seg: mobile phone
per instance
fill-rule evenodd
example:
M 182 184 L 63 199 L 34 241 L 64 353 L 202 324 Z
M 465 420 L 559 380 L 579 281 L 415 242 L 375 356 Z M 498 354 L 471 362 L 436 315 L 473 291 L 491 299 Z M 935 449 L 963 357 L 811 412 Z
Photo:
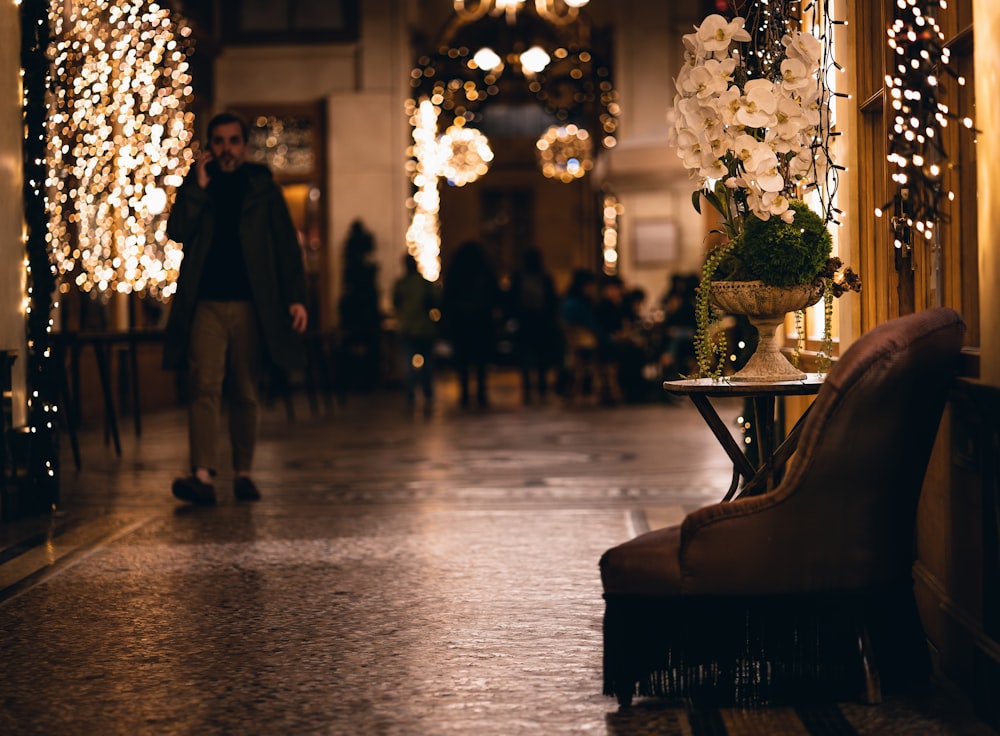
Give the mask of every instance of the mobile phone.
M 206 172 L 209 177 L 213 177 L 220 173 L 221 169 L 217 161 L 213 157 L 213 159 L 207 162 L 205 168 Z

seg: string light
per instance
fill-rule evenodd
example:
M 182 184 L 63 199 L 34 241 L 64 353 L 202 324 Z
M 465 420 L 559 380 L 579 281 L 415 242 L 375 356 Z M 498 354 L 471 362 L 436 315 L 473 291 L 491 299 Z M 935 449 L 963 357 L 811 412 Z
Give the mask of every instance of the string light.
M 55 75 L 48 135 L 50 240 L 54 261 L 64 280 L 59 289 L 66 292 L 71 282 L 84 292 L 145 292 L 165 299 L 172 295 L 183 255 L 180 245 L 166 238 L 166 220 L 170 201 L 194 157 L 190 148 L 193 114 L 185 110 L 192 94 L 187 57 L 191 49 L 190 26 L 156 3 L 145 0 L 76 0 L 68 14 L 61 0 L 52 1 L 50 15 L 54 38 L 52 64 Z
M 53 420 L 58 408 L 58 372 L 53 357 L 51 312 L 54 307 L 55 269 L 50 260 L 46 193 L 41 185 L 46 179 L 46 124 L 49 114 L 46 91 L 50 90 L 48 0 L 23 0 L 20 8 L 21 28 L 21 89 L 24 138 L 23 143 L 23 185 L 24 219 L 22 239 L 25 247 L 23 304 L 26 322 L 26 397 L 27 422 L 15 445 L 14 457 L 19 484 L 24 488 L 28 509 L 39 512 L 55 508 L 59 499 L 59 455 L 58 436 Z
M 943 132 L 951 120 L 960 120 L 941 99 L 945 93 L 939 77 L 947 73 L 962 87 L 966 81 L 949 67 L 950 51 L 945 45 L 945 36 L 935 17 L 935 10 L 947 8 L 945 0 L 896 0 L 896 17 L 886 33 L 888 47 L 893 51 L 892 72 L 886 75 L 885 82 L 890 101 L 892 122 L 889 132 L 889 152 L 886 159 L 892 166 L 891 177 L 897 188 L 895 202 L 876 209 L 875 214 L 881 218 L 887 209 L 893 212 L 891 224 L 895 249 L 909 251 L 913 246 L 914 235 L 937 248 L 937 225 L 945 219 L 941 209 L 943 199 L 953 200 L 954 194 L 944 186 L 942 164 L 948 160 L 943 141 Z M 970 118 L 961 118 L 961 124 L 972 127 Z
M 413 144 L 408 151 L 411 158 L 406 166 L 416 190 L 408 204 L 413 211 L 406 235 L 407 250 L 417 261 L 418 269 L 425 279 L 435 282 L 440 274 L 440 249 L 439 218 L 440 198 L 438 188 L 438 178 L 445 165 L 444 148 L 437 143 L 437 124 L 439 109 L 429 100 L 423 100 L 418 104 L 412 100 L 407 103 L 412 129 Z
M 616 274 L 618 270 L 619 252 L 619 219 L 623 212 L 623 206 L 614 194 L 606 193 L 603 198 L 602 215 L 602 239 L 603 271 L 610 276 Z
M 412 128 L 413 144 L 408 150 L 410 157 L 406 168 L 416 189 L 408 204 L 413 211 L 407 234 L 407 250 L 416 259 L 420 273 L 429 281 L 436 281 L 440 273 L 439 196 L 438 185 L 439 179 L 445 179 L 454 186 L 463 186 L 476 180 L 486 173 L 493 156 L 488 140 L 480 131 L 457 124 L 451 125 L 441 137 L 437 134 L 440 108 L 430 100 L 424 99 L 419 104 L 409 99 L 407 106 Z

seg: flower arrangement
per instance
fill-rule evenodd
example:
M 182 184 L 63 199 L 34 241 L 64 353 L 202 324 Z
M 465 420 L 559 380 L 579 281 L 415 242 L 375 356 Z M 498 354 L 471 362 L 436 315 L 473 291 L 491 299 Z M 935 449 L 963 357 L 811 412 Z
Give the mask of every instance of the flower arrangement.
M 829 91 L 819 82 L 821 41 L 799 29 L 783 34 L 778 41 L 766 37 L 757 49 L 741 50 L 733 45 L 752 41 L 741 16 L 727 21 L 722 15 L 709 15 L 693 34 L 684 35 L 685 62 L 675 82 L 677 91 L 675 100 L 678 153 L 686 167 L 699 182 L 699 192 L 721 214 L 729 240 L 737 239 L 749 214 L 765 221 L 776 215 L 789 224 L 795 218 L 790 203 L 794 193 L 816 185 L 830 162 L 827 148 L 819 142 L 822 119 L 829 107 Z
M 828 277 L 831 285 L 825 291 L 828 298 L 861 288 L 855 274 L 841 272 L 841 261 L 830 258 L 831 238 L 825 226 L 833 219 L 826 176 L 833 164 L 829 153 L 830 91 L 823 80 L 823 43 L 784 17 L 781 2 L 757 5 L 750 33 L 744 17 L 709 16 L 690 34 L 684 35 L 685 62 L 675 81 L 677 154 L 698 184 L 692 202 L 700 213 L 702 198 L 721 215 L 723 240 L 709 251 L 703 267 L 702 282 L 697 295 L 698 335 L 696 342 L 700 375 L 721 375 L 722 366 L 714 360 L 726 350 L 720 335 L 710 336 L 711 320 L 710 285 L 713 280 L 757 280 L 773 286 L 792 286 Z M 805 192 L 817 192 L 823 214 L 817 214 L 802 200 Z

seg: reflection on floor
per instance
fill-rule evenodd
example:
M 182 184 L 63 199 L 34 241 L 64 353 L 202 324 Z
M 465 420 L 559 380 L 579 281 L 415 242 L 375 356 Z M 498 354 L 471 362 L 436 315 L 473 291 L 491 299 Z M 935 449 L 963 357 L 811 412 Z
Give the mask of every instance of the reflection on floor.
M 522 734 L 992 734 L 943 683 L 916 700 L 891 700 L 877 707 L 846 704 L 813 710 L 699 711 L 676 704 L 640 700 L 625 712 L 601 693 L 601 592 L 596 563 L 603 550 L 644 529 L 677 522 L 688 510 L 718 500 L 730 482 L 726 459 L 692 407 L 664 402 L 607 408 L 558 402 L 521 406 L 515 382 L 499 378 L 491 388 L 491 409 L 459 410 L 453 385 L 443 380 L 432 412 L 410 411 L 398 393 L 359 394 L 315 417 L 299 396 L 295 422 L 278 405 L 265 412 L 256 476 L 265 498 L 254 505 L 233 500 L 228 472 L 219 472 L 217 508 L 189 508 L 174 502 L 168 487 L 187 461 L 184 416 L 180 409 L 145 416 L 142 439 L 124 435 L 121 459 L 105 444 L 99 425 L 82 433 L 83 468 L 78 474 L 64 461 L 63 506 L 54 517 L 0 528 L 1 734 L 389 734 L 507 736 Z

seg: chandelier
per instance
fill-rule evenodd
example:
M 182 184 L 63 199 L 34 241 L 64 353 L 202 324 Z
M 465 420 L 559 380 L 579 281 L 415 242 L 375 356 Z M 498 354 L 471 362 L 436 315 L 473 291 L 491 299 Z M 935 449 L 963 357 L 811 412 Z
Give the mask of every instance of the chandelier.
M 592 39 L 590 22 L 580 10 L 586 0 L 455 0 L 455 13 L 410 73 L 414 100 L 428 99 L 438 108 L 442 130 L 454 123 L 481 128 L 492 104 L 502 108 L 538 106 L 545 121 L 532 135 L 536 136 L 549 126 L 574 124 L 589 131 L 596 147 L 611 148 L 616 142 L 618 103 L 610 72 L 610 47 L 604 34 Z
M 607 34 L 600 29 L 593 35 L 588 15 L 579 11 L 589 0 L 454 0 L 454 14 L 417 60 L 410 74 L 411 98 L 406 102 L 414 137 L 407 169 L 415 190 L 406 205 L 412 212 L 406 244 L 426 279 L 435 280 L 440 273 L 439 182 L 461 187 L 486 174 L 494 154 L 486 137 L 542 136 L 536 143 L 538 165 L 544 176 L 563 182 L 578 180 L 594 167 L 595 148 L 609 149 L 616 145 L 618 100 L 611 76 L 611 49 Z
M 487 14 L 497 17 L 501 15 L 505 16 L 508 23 L 512 24 L 516 18 L 518 12 L 527 0 L 454 0 L 455 11 L 459 18 L 466 22 L 476 20 Z M 533 4 L 538 15 L 552 23 L 565 24 L 576 20 L 579 9 L 587 4 L 590 0 L 533 0 Z

